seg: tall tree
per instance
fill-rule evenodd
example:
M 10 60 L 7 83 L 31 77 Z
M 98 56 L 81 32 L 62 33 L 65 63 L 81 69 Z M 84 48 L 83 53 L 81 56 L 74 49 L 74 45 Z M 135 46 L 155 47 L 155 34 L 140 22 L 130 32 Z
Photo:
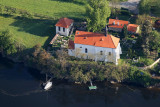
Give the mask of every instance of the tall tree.
M 140 14 L 149 14 L 150 13 L 151 5 L 151 0 L 141 0 L 139 4 L 139 10 Z
M 116 18 L 119 13 L 120 15 L 120 12 L 118 8 L 118 3 L 119 5 L 120 0 L 110 0 L 111 6 L 112 4 L 111 12 L 111 16 L 114 18 Z
M 15 42 L 12 37 L 12 34 L 7 30 L 5 31 L 1 31 L 0 34 L 0 51 L 2 54 L 3 55 L 8 54 L 6 55 L 12 54 L 16 52 L 17 52 L 17 50 L 15 46 Z
M 143 39 L 142 38 L 143 41 L 142 46 L 143 50 L 143 54 L 148 57 L 150 55 L 149 44 L 149 39 L 151 35 L 152 31 L 152 26 L 149 20 L 146 20 L 142 26 L 142 30 L 141 34 Z
M 88 31 L 92 31 L 90 30 L 94 31 L 92 32 L 101 31 L 101 29 L 105 27 L 107 19 L 110 15 L 111 11 L 110 12 L 109 2 L 106 0 L 90 0 L 89 3 L 86 8 L 87 20 L 87 27 Z
M 127 37 L 128 33 L 127 26 L 125 24 L 122 30 L 120 38 L 122 39 Z

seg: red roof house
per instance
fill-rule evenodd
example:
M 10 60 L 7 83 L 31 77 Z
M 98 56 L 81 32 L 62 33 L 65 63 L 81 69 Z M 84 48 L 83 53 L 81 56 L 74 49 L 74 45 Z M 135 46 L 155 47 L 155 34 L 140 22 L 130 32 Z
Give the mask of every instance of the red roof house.
M 75 44 L 79 44 L 90 45 L 98 47 L 113 48 L 117 48 L 118 44 L 120 40 L 120 39 L 115 37 L 111 35 L 104 36 L 106 35 L 103 34 L 90 32 L 80 31 L 76 31 L 75 36 L 74 44 L 75 42 Z
M 56 33 L 59 33 L 57 34 L 68 36 L 71 29 L 73 25 L 73 22 L 75 22 L 71 19 L 66 18 L 63 18 L 59 19 L 60 20 L 56 23 L 55 27 L 56 25 Z
M 117 32 L 121 32 L 125 24 L 126 26 L 130 23 L 127 21 L 114 19 L 109 19 L 109 25 L 108 23 L 109 30 L 116 31 Z
M 139 25 L 133 24 L 129 24 L 127 27 L 128 32 L 133 33 L 138 33 L 139 31 Z

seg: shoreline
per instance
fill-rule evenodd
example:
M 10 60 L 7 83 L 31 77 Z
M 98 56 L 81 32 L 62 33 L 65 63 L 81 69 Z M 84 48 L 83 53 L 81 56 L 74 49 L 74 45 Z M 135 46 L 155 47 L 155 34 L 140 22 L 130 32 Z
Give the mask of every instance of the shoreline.
M 102 81 L 96 81 L 98 80 L 94 81 L 93 79 L 93 82 L 103 83 L 107 82 L 114 85 L 117 84 L 125 85 L 129 86 L 133 86 L 139 88 L 153 89 L 157 89 L 160 90 L 160 83 L 156 83 L 155 85 L 151 85 L 146 87 L 139 84 L 137 84 L 130 82 L 123 82 L 109 81 L 106 80 Z M 26 67 L 28 67 L 32 69 L 34 69 L 38 71 L 39 71 L 39 73 L 42 75 L 47 73 L 41 71 L 42 70 L 38 70 L 36 67 L 30 66 L 28 66 L 24 61 L 16 60 L 15 58 L 9 57 L 2 57 L 0 54 L 0 58 L 4 58 L 2 59 L 12 61 L 12 63 L 17 63 L 22 64 Z M 61 80 L 62 83 L 64 80 L 66 81 L 67 80 L 67 83 L 76 84 L 77 85 L 81 85 L 86 84 L 87 86 L 88 82 L 87 83 L 83 83 L 75 81 L 74 82 L 72 81 L 73 82 L 69 81 L 69 79 L 61 79 L 55 78 L 53 79 L 60 80 Z

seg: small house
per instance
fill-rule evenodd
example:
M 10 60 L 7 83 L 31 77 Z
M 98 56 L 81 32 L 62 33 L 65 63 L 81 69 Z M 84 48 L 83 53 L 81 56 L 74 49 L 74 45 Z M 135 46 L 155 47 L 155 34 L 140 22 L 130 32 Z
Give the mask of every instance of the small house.
M 127 28 L 127 29 L 130 34 L 135 34 L 139 33 L 140 28 L 139 25 L 133 24 L 129 24 L 129 21 L 120 20 L 114 19 L 109 19 L 109 26 L 108 24 L 109 30 L 117 32 L 121 32 L 124 27 L 125 24 Z
M 139 33 L 140 29 L 139 25 L 133 24 L 129 24 L 127 27 L 128 32 L 131 34 L 135 34 Z
M 117 32 L 121 32 L 125 24 L 126 26 L 130 23 L 127 21 L 115 19 L 109 19 L 109 25 L 108 26 L 109 30 Z
M 71 19 L 66 18 L 63 18 L 59 19 L 60 20 L 56 23 L 55 27 L 56 25 L 56 34 L 64 35 L 65 36 L 69 36 L 71 30 L 73 26 L 73 22 L 75 22 Z

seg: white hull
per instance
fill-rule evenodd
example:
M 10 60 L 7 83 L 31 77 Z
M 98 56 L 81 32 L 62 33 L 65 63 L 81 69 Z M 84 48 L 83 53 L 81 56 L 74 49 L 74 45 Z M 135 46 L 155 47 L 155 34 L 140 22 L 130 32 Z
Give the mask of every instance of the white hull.
M 52 86 L 52 82 L 47 82 L 44 88 L 46 90 L 50 89 Z

